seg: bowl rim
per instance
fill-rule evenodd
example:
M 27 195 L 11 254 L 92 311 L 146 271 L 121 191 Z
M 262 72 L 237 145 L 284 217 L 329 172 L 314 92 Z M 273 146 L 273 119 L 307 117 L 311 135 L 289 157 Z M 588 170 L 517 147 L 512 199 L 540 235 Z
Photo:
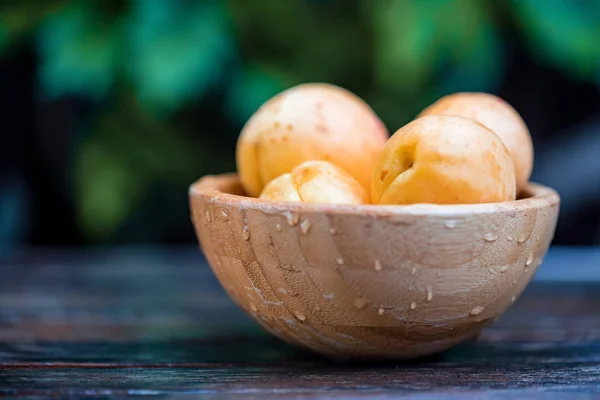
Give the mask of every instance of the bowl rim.
M 279 202 L 240 195 L 223 191 L 224 188 L 240 184 L 236 173 L 231 172 L 227 173 L 205 175 L 190 185 L 188 193 L 190 200 L 194 198 L 203 198 L 212 203 L 217 203 L 229 207 L 252 208 L 268 212 L 278 212 L 323 213 L 341 215 L 368 215 L 385 217 L 389 216 L 408 215 L 423 216 L 427 215 L 454 216 L 503 212 L 525 211 L 531 209 L 538 209 L 546 207 L 554 207 L 560 205 L 560 196 L 554 189 L 534 182 L 529 182 L 525 190 L 528 196 L 517 200 L 505 202 L 449 205 L 428 203 L 404 205 L 383 205 L 363 204 L 359 205 L 341 204 L 323 204 L 292 202 Z

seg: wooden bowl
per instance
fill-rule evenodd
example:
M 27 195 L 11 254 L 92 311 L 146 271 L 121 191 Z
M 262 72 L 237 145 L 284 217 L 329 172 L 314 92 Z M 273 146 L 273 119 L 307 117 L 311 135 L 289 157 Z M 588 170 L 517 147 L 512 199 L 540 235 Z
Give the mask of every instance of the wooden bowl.
M 355 206 L 268 202 L 244 196 L 236 174 L 203 177 L 190 187 L 191 216 L 201 246 L 217 278 L 234 301 L 267 330 L 282 339 L 329 356 L 384 359 L 405 359 L 436 353 L 474 336 L 487 324 L 499 317 L 522 292 L 544 257 L 554 234 L 559 208 L 560 197 L 551 189 L 535 184 L 529 186 L 523 199 L 505 203 L 466 205 Z

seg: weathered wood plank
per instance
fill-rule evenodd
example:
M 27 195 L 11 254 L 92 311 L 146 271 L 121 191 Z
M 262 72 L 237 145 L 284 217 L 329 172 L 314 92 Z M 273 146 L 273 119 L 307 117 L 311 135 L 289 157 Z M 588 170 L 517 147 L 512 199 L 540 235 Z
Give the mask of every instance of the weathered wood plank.
M 599 367 L 587 364 L 548 364 L 543 370 L 533 365 L 512 365 L 508 368 L 499 369 L 495 366 L 459 366 L 443 369 L 414 365 L 399 367 L 337 367 L 329 365 L 308 368 L 286 367 L 263 367 L 192 369 L 166 368 L 154 369 L 137 368 L 107 369 L 53 369 L 40 371 L 36 369 L 5 369 L 0 372 L 0 379 L 3 383 L 5 395 L 87 394 L 107 392 L 118 394 L 127 394 L 135 390 L 144 390 L 150 393 L 243 394 L 265 395 L 274 393 L 316 396 L 367 393 L 375 394 L 430 391 L 462 391 L 490 389 L 498 390 L 515 389 L 532 389 L 561 390 L 571 387 L 574 392 L 584 390 L 597 393 Z
M 0 397 L 110 396 L 116 398 L 127 396 L 235 398 L 390 398 L 397 396 L 422 399 L 439 398 L 495 399 L 508 397 L 561 399 L 600 397 L 600 252 L 596 249 L 554 250 L 541 268 L 535 281 L 509 311 L 497 323 L 485 330 L 478 339 L 436 356 L 408 363 L 377 365 L 332 362 L 289 346 L 265 334 L 228 299 L 210 272 L 199 251 L 138 252 L 45 253 L 25 252 L 0 265 Z

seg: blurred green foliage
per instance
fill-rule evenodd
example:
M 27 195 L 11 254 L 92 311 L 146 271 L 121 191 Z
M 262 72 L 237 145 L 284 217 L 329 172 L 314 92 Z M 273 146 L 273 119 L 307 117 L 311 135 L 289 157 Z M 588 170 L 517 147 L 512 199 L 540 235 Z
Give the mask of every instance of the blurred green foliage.
M 99 99 L 106 95 L 114 84 L 115 78 L 114 73 L 119 61 L 119 35 L 121 26 L 118 21 L 114 21 L 102 14 L 98 15 L 98 10 L 89 6 L 84 2 L 67 3 L 59 12 L 51 13 L 40 24 L 36 38 L 39 51 L 42 58 L 39 74 L 41 86 L 46 97 L 54 98 L 73 93 L 88 96 Z
M 348 87 L 369 102 L 393 132 L 433 99 L 454 91 L 493 91 L 502 78 L 505 53 L 500 27 L 509 23 L 521 30 L 532 55 L 552 67 L 566 70 L 581 79 L 596 80 L 600 64 L 600 49 L 595 42 L 600 33 L 600 1 L 590 0 L 353 0 L 47 0 L 43 2 L 11 2 L 0 7 L 0 48 L 5 54 L 22 43 L 34 43 L 39 57 L 38 82 L 43 102 L 73 95 L 90 100 L 97 105 L 94 117 L 78 142 L 72 163 L 72 184 L 80 227 L 92 242 L 114 237 L 161 185 L 175 186 L 182 193 L 199 174 L 217 172 L 224 164 L 233 169 L 234 148 L 220 149 L 211 138 L 219 134 L 194 118 L 194 106 L 210 97 L 210 107 L 225 116 L 234 137 L 247 119 L 267 98 L 292 85 L 309 81 L 325 81 Z
M 600 47 L 597 42 L 600 37 L 600 1 L 594 0 L 534 0 L 512 0 L 512 5 L 517 19 L 524 33 L 529 40 L 529 49 L 538 57 L 550 66 L 555 66 L 564 70 L 571 75 L 584 79 L 596 78 L 600 65 Z

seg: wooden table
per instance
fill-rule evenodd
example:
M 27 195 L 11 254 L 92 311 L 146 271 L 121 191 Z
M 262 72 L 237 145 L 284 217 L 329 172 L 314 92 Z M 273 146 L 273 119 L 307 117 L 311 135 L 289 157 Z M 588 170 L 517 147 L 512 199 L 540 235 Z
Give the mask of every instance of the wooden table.
M 385 399 L 399 397 L 422 399 L 445 398 L 487 399 L 524 398 L 562 399 L 571 398 L 600 398 L 600 248 L 553 248 L 527 291 L 500 321 L 483 332 L 478 339 L 437 356 L 411 363 L 380 365 L 334 363 L 291 347 L 265 334 L 226 297 L 197 249 L 139 249 L 81 251 L 21 251 L 11 259 L 0 263 L 0 398 L 77 397 L 121 398 L 126 396 L 234 398 L 352 398 Z

